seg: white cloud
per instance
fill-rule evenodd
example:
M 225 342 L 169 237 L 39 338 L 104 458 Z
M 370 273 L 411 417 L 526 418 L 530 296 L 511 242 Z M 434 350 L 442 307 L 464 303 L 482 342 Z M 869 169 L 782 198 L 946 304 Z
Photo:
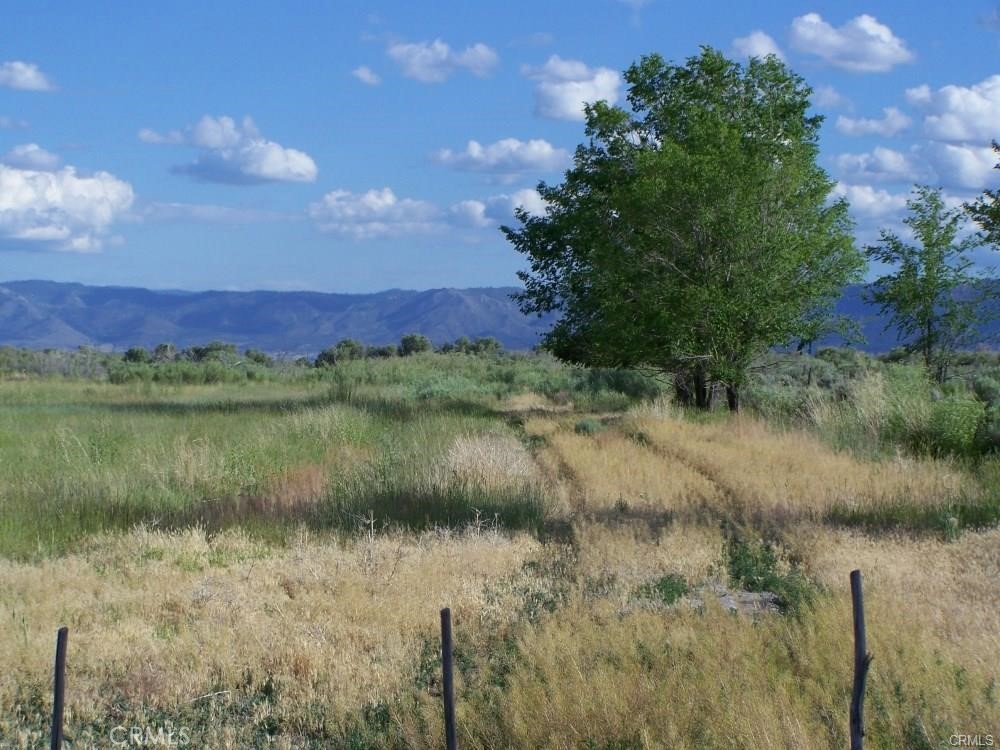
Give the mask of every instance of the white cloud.
M 448 212 L 457 224 L 480 228 L 484 228 L 497 225 L 497 221 L 487 214 L 487 204 L 478 200 L 463 200 L 451 206 Z
M 761 30 L 756 30 L 744 37 L 739 37 L 733 40 L 732 46 L 737 55 L 748 58 L 755 57 L 762 58 L 772 54 L 781 60 L 785 59 L 781 50 L 773 38 Z
M 250 184 L 268 182 L 315 182 L 318 170 L 312 158 L 304 152 L 286 147 L 262 137 L 252 119 L 248 115 L 239 123 L 229 116 L 214 117 L 206 115 L 198 123 L 182 132 L 174 130 L 163 134 L 145 128 L 139 132 L 139 139 L 147 143 L 170 144 L 186 144 L 200 149 L 200 154 L 194 162 L 176 167 L 174 171 L 205 181 L 233 184 Z
M 360 239 L 405 235 L 437 231 L 440 227 L 441 210 L 430 202 L 407 198 L 398 198 L 390 188 L 386 187 L 380 190 L 372 189 L 364 193 L 355 193 L 345 190 L 335 190 L 328 193 L 319 201 L 309 205 L 308 213 L 322 231 L 340 234 Z
M 846 97 L 838 92 L 834 87 L 825 85 L 816 87 L 813 94 L 813 104 L 820 107 L 829 108 L 849 108 L 851 104 L 850 100 Z
M 2 157 L 0 157 L 0 162 L 9 166 L 27 170 L 52 171 L 59 167 L 61 160 L 58 156 L 45 150 L 36 144 L 31 143 L 15 146 Z
M 320 230 L 360 240 L 449 232 L 457 229 L 494 230 L 502 224 L 513 222 L 515 207 L 523 207 L 532 215 L 543 215 L 546 205 L 536 190 L 530 188 L 494 195 L 484 199 L 469 199 L 456 202 L 446 207 L 424 200 L 398 197 L 390 187 L 358 193 L 344 190 L 331 191 L 308 207 L 308 214 Z
M 372 70 L 366 66 L 360 66 L 352 71 L 352 75 L 366 85 L 375 86 L 379 85 L 381 82 L 381 78 Z
M 836 160 L 838 171 L 846 179 L 853 181 L 875 181 L 912 182 L 921 178 L 921 173 L 906 154 L 880 146 L 869 152 L 857 154 L 848 153 L 839 155 Z
M 878 218 L 888 216 L 906 209 L 907 193 L 891 193 L 885 190 L 862 184 L 848 184 L 840 182 L 833 188 L 833 196 L 838 197 L 845 197 L 849 202 L 851 211 L 866 218 Z
M 499 59 L 497 53 L 485 44 L 477 43 L 468 47 L 463 52 L 457 52 L 439 38 L 432 42 L 405 43 L 399 42 L 391 44 L 386 52 L 401 68 L 404 76 L 426 83 L 436 83 L 444 81 L 459 69 L 464 69 L 480 78 L 490 74 L 497 64 Z
M 22 119 L 17 119 L 7 116 L 0 115 L 0 129 L 23 129 L 28 127 L 28 122 Z
M 985 144 L 1000 133 L 1000 73 L 989 77 L 977 84 L 968 87 L 952 85 L 945 86 L 935 91 L 924 85 L 906 90 L 907 99 L 914 105 L 925 111 L 924 132 L 933 139 L 953 142 L 978 141 Z
M 854 136 L 872 135 L 893 136 L 905 130 L 911 123 L 912 119 L 894 107 L 883 108 L 884 117 L 880 119 L 862 118 L 852 118 L 841 115 L 837 118 L 836 125 L 837 130 L 845 135 Z
M 525 66 L 522 70 L 523 74 L 537 82 L 536 95 L 536 114 L 546 118 L 577 120 L 584 120 L 583 104 L 606 100 L 613 105 L 618 98 L 621 79 L 617 71 L 605 67 L 591 68 L 582 62 L 574 60 L 565 60 L 554 54 L 544 65 L 536 68 Z
M 146 143 L 157 144 L 181 144 L 185 142 L 185 135 L 181 131 L 173 130 L 163 134 L 157 132 L 147 128 L 143 128 L 138 133 L 139 140 Z
M 915 57 L 907 48 L 904 41 L 895 36 L 889 27 L 867 14 L 859 15 L 837 28 L 830 25 L 818 13 L 810 13 L 793 19 L 790 44 L 797 50 L 803 53 L 816 55 L 831 65 L 853 72 L 887 72 L 897 65 L 912 61 Z
M 0 246 L 26 248 L 33 246 L 64 251 L 93 252 L 101 249 L 103 238 L 111 224 L 122 217 L 132 204 L 134 196 L 131 185 L 106 172 L 98 172 L 91 176 L 79 176 L 72 166 L 53 172 L 22 169 L 0 165 Z
M 530 188 L 524 188 L 509 194 L 501 194 L 490 197 L 487 201 L 491 214 L 498 218 L 497 223 L 508 222 L 513 219 L 515 209 L 522 208 L 533 216 L 541 216 L 545 214 L 547 204 L 542 198 L 536 189 Z
M 55 89 L 54 85 L 46 75 L 41 72 L 36 64 L 19 61 L 0 62 L 0 86 L 18 90 L 37 91 L 51 91 Z
M 931 142 L 921 150 L 937 175 L 937 182 L 945 186 L 979 190 L 996 185 L 1000 180 L 1000 172 L 994 169 L 996 155 L 990 147 L 974 145 Z
M 237 224 L 245 224 L 265 221 L 286 220 L 293 218 L 289 215 L 278 212 L 207 204 L 195 204 L 179 202 L 152 202 L 143 207 L 134 218 L 140 221 L 146 220 L 157 221 L 196 221 L 208 223 Z
M 461 170 L 490 172 L 512 176 L 531 171 L 557 171 L 569 164 L 570 156 L 566 149 L 556 148 L 544 139 L 534 139 L 527 141 L 511 138 L 505 138 L 487 146 L 471 139 L 464 150 L 456 152 L 449 149 L 442 149 L 435 154 L 435 160 L 444 165 Z

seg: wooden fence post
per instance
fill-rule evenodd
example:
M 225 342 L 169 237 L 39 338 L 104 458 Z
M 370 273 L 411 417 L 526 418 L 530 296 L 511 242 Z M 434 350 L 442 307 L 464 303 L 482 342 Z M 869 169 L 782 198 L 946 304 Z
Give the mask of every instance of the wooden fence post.
M 455 719 L 453 675 L 453 657 L 451 613 L 449 608 L 443 608 L 440 613 L 441 619 L 443 687 L 442 691 L 444 706 L 445 728 L 446 750 L 457 750 Z
M 850 750 L 863 750 L 863 705 L 865 685 L 870 664 L 873 658 L 867 649 L 861 572 L 855 569 L 850 575 L 852 598 L 854 642 L 854 677 L 850 713 Z
M 54 672 L 54 696 L 50 750 L 61 750 L 63 735 L 63 724 L 65 681 L 65 668 L 68 634 L 68 628 L 64 626 L 59 629 L 57 635 L 57 645 Z

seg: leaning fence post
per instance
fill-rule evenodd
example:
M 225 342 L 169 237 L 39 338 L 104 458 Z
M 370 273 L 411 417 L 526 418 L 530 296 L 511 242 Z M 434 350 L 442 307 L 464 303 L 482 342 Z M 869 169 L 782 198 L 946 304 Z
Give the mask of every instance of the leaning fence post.
M 57 635 L 57 643 L 54 673 L 54 695 L 51 740 L 51 750 L 61 750 L 63 735 L 63 724 L 65 681 L 65 668 L 68 633 L 68 628 L 64 626 L 59 629 Z
M 444 706 L 446 750 L 457 750 L 455 719 L 453 675 L 453 658 L 451 613 L 449 608 L 443 608 L 440 613 L 441 621 L 442 664 L 443 676 L 443 700 Z
M 858 569 L 850 573 L 853 615 L 854 647 L 854 676 L 852 696 L 850 708 L 850 750 L 863 750 L 863 705 L 865 685 L 869 667 L 873 657 L 867 650 L 861 573 Z

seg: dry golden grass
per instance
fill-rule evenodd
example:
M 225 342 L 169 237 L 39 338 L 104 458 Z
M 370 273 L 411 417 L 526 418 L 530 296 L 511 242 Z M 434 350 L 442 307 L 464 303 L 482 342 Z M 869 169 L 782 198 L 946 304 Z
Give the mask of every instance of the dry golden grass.
M 621 611 L 626 611 L 635 605 L 635 593 L 639 587 L 668 574 L 679 575 L 692 584 L 704 582 L 717 576 L 714 566 L 718 561 L 723 539 L 720 530 L 709 526 L 679 523 L 666 526 L 652 526 L 641 520 L 630 519 L 615 525 L 586 521 L 575 523 L 574 532 L 578 553 L 578 568 L 582 590 L 589 596 L 597 596 L 613 604 Z
M 571 484 L 569 496 L 572 511 L 590 513 L 626 508 L 641 513 L 660 513 L 700 507 L 708 503 L 719 501 L 719 491 L 709 479 L 679 461 L 671 460 L 648 449 L 616 430 L 608 430 L 592 436 L 578 434 L 566 429 L 549 430 L 534 423 L 525 428 L 537 430 L 534 434 L 546 435 L 547 445 L 540 455 L 541 464 Z
M 741 517 L 768 520 L 803 517 L 819 518 L 834 507 L 865 508 L 902 500 L 917 504 L 935 505 L 950 502 L 961 490 L 973 495 L 979 490 L 975 483 L 947 461 L 917 460 L 903 457 L 883 462 L 862 461 L 847 454 L 834 452 L 816 437 L 801 431 L 776 432 L 760 421 L 745 416 L 713 424 L 695 424 L 675 419 L 636 418 L 631 426 L 642 433 L 666 458 L 681 462 L 710 480 L 721 490 L 725 500 L 723 510 Z
M 270 677 L 278 697 L 271 710 L 290 729 L 309 725 L 309 704 L 320 703 L 334 716 L 344 716 L 366 705 L 392 699 L 413 674 L 423 638 L 435 638 L 439 608 L 450 605 L 467 628 L 488 612 L 494 621 L 515 608 L 516 602 L 483 595 L 487 585 L 516 572 L 539 545 L 525 536 L 450 534 L 394 534 L 344 545 L 312 540 L 305 533 L 287 550 L 266 549 L 235 531 L 208 540 L 200 530 L 171 534 L 139 529 L 130 534 L 95 539 L 84 553 L 34 565 L 0 562 L 0 617 L 11 637 L 0 652 L 0 705 L 6 714 L 29 685 L 48 693 L 54 632 L 63 623 L 71 629 L 67 706 L 68 723 L 100 721 L 113 714 L 115 702 L 155 708 L 182 705 L 218 690 L 232 691 L 210 700 L 237 700 L 239 691 L 257 691 Z M 204 747 L 222 746 L 208 738 Z
M 519 489 L 539 482 L 538 470 L 530 455 L 521 442 L 509 434 L 498 432 L 475 435 L 466 435 L 457 437 L 444 456 L 439 466 L 439 481 L 445 485 L 452 483 L 463 485 L 473 484 L 491 491 L 509 489 Z
M 965 662 L 995 672 L 1000 649 L 1000 528 L 982 532 L 967 532 L 958 542 L 945 542 L 935 538 L 883 535 L 879 537 L 803 524 L 789 531 L 788 536 L 795 540 L 796 549 L 802 554 L 809 574 L 839 597 L 847 598 L 849 589 L 848 572 L 856 568 L 863 571 L 865 590 L 876 594 L 885 605 L 888 627 L 895 627 L 894 620 L 915 623 L 946 646 L 950 653 L 960 654 Z
M 741 747 L 765 750 L 795 748 L 842 748 L 847 746 L 847 709 L 851 685 L 850 604 L 842 599 L 824 599 L 806 619 L 794 622 L 774 614 L 756 622 L 709 607 L 702 613 L 683 608 L 664 613 L 636 612 L 623 616 L 597 602 L 578 603 L 564 609 L 522 639 L 523 658 L 495 714 L 467 716 L 466 724 L 471 746 L 534 748 L 628 747 L 670 750 Z M 878 654 L 869 683 L 867 725 L 876 746 L 906 748 L 939 746 L 955 731 L 987 731 L 996 724 L 996 705 L 988 697 L 988 681 L 977 675 L 966 675 L 959 686 L 953 661 L 935 655 L 936 643 L 908 622 L 896 623 L 876 599 L 871 606 L 871 648 Z

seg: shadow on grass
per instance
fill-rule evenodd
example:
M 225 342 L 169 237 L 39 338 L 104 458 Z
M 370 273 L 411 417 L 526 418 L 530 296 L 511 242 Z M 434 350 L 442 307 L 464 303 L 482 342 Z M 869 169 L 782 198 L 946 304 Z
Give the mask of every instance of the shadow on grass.
M 500 413 L 477 401 L 465 399 L 440 398 L 420 400 L 403 397 L 389 397 L 331 387 L 325 392 L 298 398 L 246 399 L 223 399 L 203 402 L 177 401 L 150 401 L 134 403 L 106 403 L 99 406 L 109 412 L 180 416 L 195 416 L 201 414 L 260 414 L 264 415 L 287 414 L 309 409 L 334 405 L 349 406 L 388 420 L 410 421 L 427 412 L 479 417 L 494 417 Z M 93 406 L 88 405 L 87 410 L 93 410 Z
M 1000 491 L 994 491 L 979 499 L 963 498 L 947 504 L 933 506 L 917 505 L 903 501 L 896 501 L 869 508 L 858 508 L 838 507 L 829 512 L 825 518 L 828 523 L 877 531 L 899 530 L 917 532 L 941 533 L 947 538 L 956 538 L 962 531 L 992 528 L 1000 523 Z
M 459 487 L 430 491 L 401 487 L 326 498 L 289 505 L 268 497 L 237 496 L 174 504 L 149 500 L 78 497 L 52 508 L 13 509 L 0 525 L 0 556 L 24 561 L 70 552 L 80 540 L 101 532 L 123 532 L 139 525 L 170 532 L 198 527 L 213 535 L 227 529 L 242 528 L 255 537 L 273 544 L 284 544 L 301 525 L 318 532 L 336 532 L 351 535 L 372 527 L 376 531 L 391 529 L 422 531 L 439 528 L 464 529 L 473 527 L 544 534 L 546 527 L 543 496 L 533 490 L 489 491 L 475 487 Z

